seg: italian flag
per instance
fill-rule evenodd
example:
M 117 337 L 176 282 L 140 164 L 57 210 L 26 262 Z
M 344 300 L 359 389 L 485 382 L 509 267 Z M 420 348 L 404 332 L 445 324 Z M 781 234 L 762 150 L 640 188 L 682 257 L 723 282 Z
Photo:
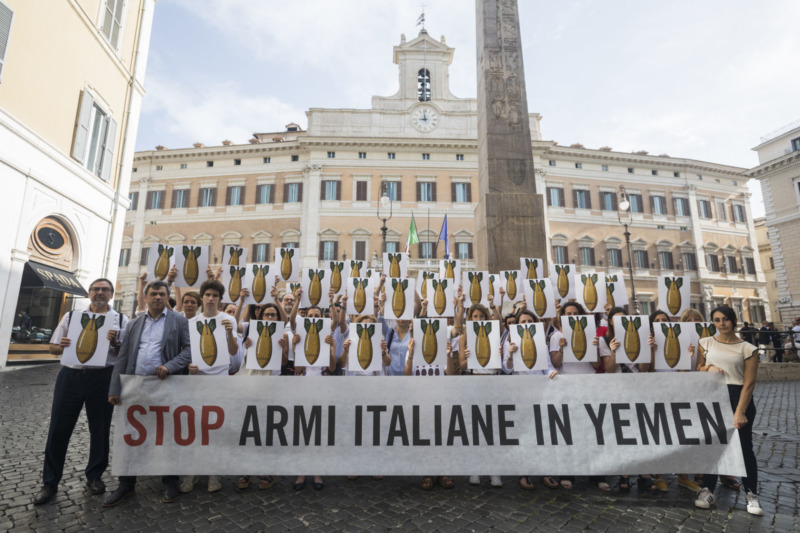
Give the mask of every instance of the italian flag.
M 405 251 L 405 253 L 409 253 L 410 245 L 413 244 L 417 244 L 419 241 L 413 213 L 412 212 L 412 217 L 409 230 L 409 234 Z

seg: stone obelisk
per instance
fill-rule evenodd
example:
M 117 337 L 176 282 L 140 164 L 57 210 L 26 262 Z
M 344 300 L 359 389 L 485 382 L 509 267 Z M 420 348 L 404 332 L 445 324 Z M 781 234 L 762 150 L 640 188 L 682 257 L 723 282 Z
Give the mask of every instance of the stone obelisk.
M 476 222 L 475 249 L 478 269 L 493 271 L 519 269 L 519 257 L 537 257 L 547 261 L 543 196 L 536 193 L 531 140 L 522 55 L 517 0 L 476 0 L 477 14 L 478 138 L 479 178 L 479 203 L 475 211 Z

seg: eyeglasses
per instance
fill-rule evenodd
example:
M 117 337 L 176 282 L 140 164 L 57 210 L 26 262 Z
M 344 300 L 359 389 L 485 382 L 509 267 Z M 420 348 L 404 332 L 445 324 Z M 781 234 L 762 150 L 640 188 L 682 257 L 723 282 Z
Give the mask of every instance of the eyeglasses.
M 112 289 L 108 287 L 91 287 L 93 288 L 89 288 L 90 292 L 112 292 Z

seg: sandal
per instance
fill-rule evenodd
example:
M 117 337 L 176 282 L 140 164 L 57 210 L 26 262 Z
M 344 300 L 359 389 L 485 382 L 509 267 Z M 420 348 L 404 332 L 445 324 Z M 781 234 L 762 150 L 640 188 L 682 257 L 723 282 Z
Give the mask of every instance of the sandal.
M 423 478 L 421 486 L 422 489 L 427 491 L 432 489 L 434 485 L 434 478 L 429 476 Z
M 562 487 L 567 490 L 573 489 L 572 488 L 573 486 L 572 481 L 568 480 L 561 480 L 560 483 L 561 487 Z
M 450 489 L 454 488 L 455 484 L 455 483 L 450 477 L 446 476 L 440 476 L 438 479 L 438 483 L 445 489 Z
M 238 489 L 242 490 L 247 489 L 250 485 L 251 481 L 250 480 L 250 476 L 241 476 L 238 481 L 237 484 Z
M 741 490 L 741 483 L 737 482 L 735 478 L 730 476 L 720 476 L 720 481 L 725 487 L 734 491 L 737 491 Z
M 597 483 L 597 488 L 604 492 L 608 492 L 612 489 L 611 488 L 607 482 L 603 481 Z
M 265 490 L 270 488 L 278 482 L 278 478 L 275 476 L 260 476 L 259 481 L 258 490 Z
M 629 477 L 620 477 L 618 484 L 618 491 L 621 493 L 626 494 L 630 493 L 630 481 Z
M 519 483 L 522 488 L 526 490 L 534 490 L 535 486 L 530 476 L 523 476 L 519 478 Z
M 552 489 L 558 489 L 560 485 L 559 484 L 557 480 L 550 476 L 542 476 L 541 480 L 542 482 L 547 488 Z

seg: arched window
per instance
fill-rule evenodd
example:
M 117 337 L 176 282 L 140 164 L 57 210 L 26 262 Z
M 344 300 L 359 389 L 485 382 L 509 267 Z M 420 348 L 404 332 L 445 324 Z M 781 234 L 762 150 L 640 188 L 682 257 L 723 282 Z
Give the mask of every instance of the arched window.
M 431 101 L 431 85 L 430 74 L 429 70 L 424 68 L 419 70 L 418 75 L 418 97 L 419 101 Z

